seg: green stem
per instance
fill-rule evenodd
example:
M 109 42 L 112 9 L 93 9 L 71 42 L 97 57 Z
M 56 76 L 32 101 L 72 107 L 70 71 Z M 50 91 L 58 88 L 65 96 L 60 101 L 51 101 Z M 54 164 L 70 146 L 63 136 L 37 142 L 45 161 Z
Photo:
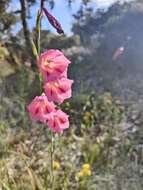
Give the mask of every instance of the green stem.
M 41 30 L 41 23 L 42 11 L 40 11 L 42 10 L 38 11 L 36 22 L 36 43 L 38 55 L 40 55 L 40 44 Z
M 54 172 L 53 168 L 54 154 L 55 147 L 55 143 L 54 139 L 55 141 L 54 137 L 54 133 L 52 132 L 51 132 L 51 151 L 50 149 L 51 153 L 51 161 L 50 159 L 51 163 L 51 190 L 55 189 L 54 188 Z
M 37 62 L 38 61 L 40 60 L 38 60 L 41 52 L 40 48 L 40 44 L 41 32 L 41 22 L 42 14 L 42 10 L 39 10 L 37 15 L 36 24 L 36 45 L 38 56 Z M 41 74 L 39 72 L 39 76 L 40 88 L 40 93 L 42 93 L 42 84 L 43 82 Z
M 33 54 L 37 61 L 39 58 L 39 57 L 36 46 L 32 38 L 31 40 L 32 50 Z

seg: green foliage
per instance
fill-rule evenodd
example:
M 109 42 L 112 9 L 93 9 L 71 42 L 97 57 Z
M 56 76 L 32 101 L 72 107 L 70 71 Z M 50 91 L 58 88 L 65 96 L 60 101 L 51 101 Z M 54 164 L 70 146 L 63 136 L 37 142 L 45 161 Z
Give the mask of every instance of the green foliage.
M 77 124 L 79 124 L 83 127 L 85 128 L 96 127 L 94 128 L 98 127 L 99 123 L 101 125 L 109 126 L 108 125 L 112 127 L 112 126 L 117 124 L 121 122 L 123 116 L 124 108 L 124 107 L 121 101 L 118 99 L 113 98 L 110 93 L 105 93 L 101 95 L 97 95 L 94 93 L 90 94 L 92 95 L 86 96 L 78 96 L 73 99 L 69 102 L 64 104 L 62 107 L 64 109 L 70 114 L 73 121 L 70 121 L 74 123 L 77 121 Z
M 0 13 L 0 33 L 8 32 L 10 29 L 12 24 L 15 24 L 16 21 L 15 16 L 13 13 L 7 11 L 9 5 L 11 1 L 12 0 L 1 0 Z M 3 36 L 0 36 L 0 40 L 2 37 Z
M 76 36 L 67 37 L 66 35 L 58 36 L 53 34 L 48 31 L 44 30 L 42 30 L 41 33 L 41 46 L 43 49 L 41 50 L 46 50 L 50 48 L 51 49 L 66 49 L 72 47 L 74 44 L 75 46 L 78 45 L 80 43 L 80 39 L 79 38 L 77 34 L 77 36 L 75 35 Z
M 0 71 L 0 79 L 3 77 L 7 77 L 9 75 L 13 74 L 15 72 L 14 68 L 10 65 L 8 61 L 7 61 L 9 56 L 9 52 L 8 52 L 7 48 L 6 48 L 2 46 L 1 45 L 0 43 L 0 66 L 2 69 Z
M 5 59 L 6 59 L 6 58 L 9 54 L 7 49 L 4 47 L 0 46 L 0 59 L 1 61 Z

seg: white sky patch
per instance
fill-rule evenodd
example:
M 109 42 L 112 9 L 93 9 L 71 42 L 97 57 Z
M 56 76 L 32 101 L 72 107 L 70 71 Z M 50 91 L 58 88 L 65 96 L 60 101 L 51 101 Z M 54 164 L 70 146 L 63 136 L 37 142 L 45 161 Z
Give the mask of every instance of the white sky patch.
M 94 1 L 98 9 L 99 8 L 106 8 L 113 4 L 113 3 L 118 2 L 122 2 L 120 3 L 126 2 L 130 2 L 135 0 L 93 0 L 93 3 Z
M 95 4 L 96 3 L 98 7 L 107 7 L 114 3 L 115 2 L 117 2 L 117 0 L 95 0 Z
M 20 9 L 20 2 L 15 0 L 11 0 L 13 1 L 10 3 L 10 5 L 7 10 L 8 11 L 10 12 L 11 10 L 13 12 Z

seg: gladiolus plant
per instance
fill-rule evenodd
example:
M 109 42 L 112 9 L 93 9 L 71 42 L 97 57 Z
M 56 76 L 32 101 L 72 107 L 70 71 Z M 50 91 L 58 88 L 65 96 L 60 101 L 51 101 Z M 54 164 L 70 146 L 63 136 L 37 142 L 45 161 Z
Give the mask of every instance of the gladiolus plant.
M 31 120 L 37 122 L 43 123 L 48 128 L 52 135 L 51 144 L 51 179 L 52 183 L 51 188 L 52 190 L 53 182 L 53 151 L 53 141 L 54 143 L 53 134 L 56 133 L 62 133 L 65 129 L 69 128 L 69 116 L 58 108 L 56 104 L 61 104 L 67 99 L 71 97 L 72 93 L 71 87 L 73 82 L 73 80 L 68 79 L 67 76 L 68 67 L 71 62 L 64 56 L 63 52 L 54 49 L 48 50 L 42 53 L 40 51 L 40 42 L 41 20 L 44 13 L 51 25 L 56 29 L 59 34 L 63 33 L 63 30 L 60 24 L 56 19 L 56 18 L 52 16 L 44 6 L 44 0 L 41 0 L 41 7 L 38 12 L 36 24 L 36 37 L 35 44 L 32 40 L 33 47 L 33 51 L 34 55 L 36 55 L 38 71 L 39 71 L 39 78 L 41 86 L 42 91 L 40 96 L 36 96 L 32 102 L 27 107 Z

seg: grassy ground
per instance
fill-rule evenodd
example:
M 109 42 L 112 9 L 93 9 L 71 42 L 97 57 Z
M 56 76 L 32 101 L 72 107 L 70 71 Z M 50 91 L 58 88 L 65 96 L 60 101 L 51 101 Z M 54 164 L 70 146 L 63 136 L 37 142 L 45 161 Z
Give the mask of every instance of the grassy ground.
M 70 115 L 70 128 L 62 134 L 54 136 L 54 147 L 53 166 L 54 184 L 52 188 L 51 163 L 51 135 L 47 128 L 39 124 L 31 123 L 26 110 L 26 106 L 33 96 L 35 89 L 31 89 L 33 82 L 26 83 L 29 81 L 33 81 L 34 77 L 30 72 L 30 77 L 25 71 L 17 74 L 16 85 L 11 86 L 9 80 L 2 84 L 0 106 L 0 189 L 5 190 L 75 190 L 143 190 L 143 156 L 142 139 L 143 135 L 141 113 L 137 113 L 131 117 L 132 113 L 128 114 L 130 109 L 127 110 L 120 99 L 112 97 L 110 93 L 106 93 L 98 95 L 94 92 L 89 95 L 76 96 L 62 106 L 62 109 Z M 134 109 L 137 112 L 137 108 Z

